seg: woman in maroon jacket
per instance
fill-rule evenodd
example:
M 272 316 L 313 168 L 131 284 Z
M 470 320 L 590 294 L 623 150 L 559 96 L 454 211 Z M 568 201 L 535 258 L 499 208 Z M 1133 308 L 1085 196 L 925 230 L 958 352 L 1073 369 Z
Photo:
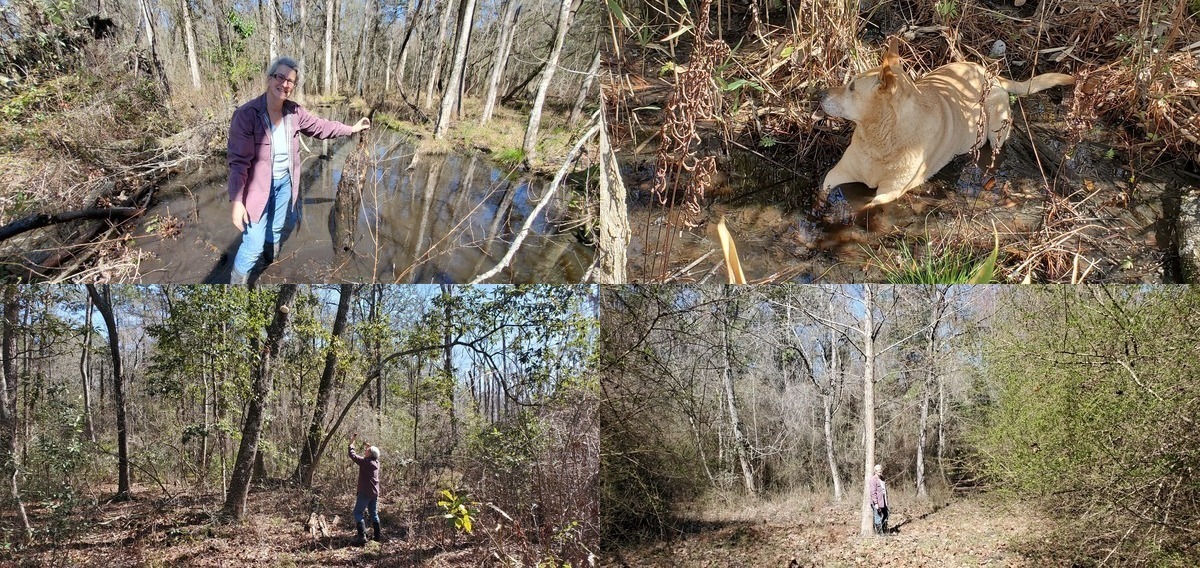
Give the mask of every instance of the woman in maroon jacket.
M 351 437 L 348 452 L 349 456 L 359 467 L 357 481 L 356 502 L 353 512 L 357 533 L 353 544 L 358 545 L 366 544 L 364 512 L 369 513 L 372 524 L 374 540 L 380 541 L 380 527 L 377 507 L 379 495 L 379 448 L 368 443 L 364 443 L 364 455 L 360 456 L 354 450 L 355 436 Z
M 230 284 L 245 284 L 251 271 L 265 250 L 266 243 L 271 243 L 274 256 L 278 256 L 284 224 L 292 205 L 298 199 L 299 134 L 324 139 L 345 136 L 370 128 L 370 121 L 365 117 L 352 126 L 319 118 L 309 113 L 300 105 L 288 99 L 296 83 L 300 66 L 293 60 L 282 56 L 271 64 L 267 74 L 267 88 L 264 94 L 238 108 L 233 115 L 228 140 L 228 158 L 229 170 L 228 191 L 232 207 L 232 222 L 242 234 L 242 242 L 235 257 L 230 278 Z
M 869 486 L 870 502 L 873 512 L 875 533 L 878 535 L 886 535 L 888 531 L 887 523 L 889 515 L 889 507 L 886 484 L 882 475 L 882 465 L 877 463 L 874 467 L 874 474 L 870 480 Z

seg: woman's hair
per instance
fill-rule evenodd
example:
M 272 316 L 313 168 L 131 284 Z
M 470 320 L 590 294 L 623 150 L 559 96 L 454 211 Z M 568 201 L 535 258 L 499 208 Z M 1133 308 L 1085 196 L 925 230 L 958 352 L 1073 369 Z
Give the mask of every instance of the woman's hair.
M 875 464 L 874 468 L 873 468 L 876 473 L 881 473 L 882 469 L 882 465 L 880 464 Z
M 378 447 L 374 446 L 370 446 L 367 451 L 369 453 L 373 455 L 376 459 L 380 459 L 380 451 Z
M 279 57 L 272 62 L 267 71 L 266 75 L 269 76 L 275 74 L 280 66 L 287 66 L 296 71 L 298 77 L 300 70 L 299 64 L 296 61 L 289 57 L 283 56 L 285 57 Z

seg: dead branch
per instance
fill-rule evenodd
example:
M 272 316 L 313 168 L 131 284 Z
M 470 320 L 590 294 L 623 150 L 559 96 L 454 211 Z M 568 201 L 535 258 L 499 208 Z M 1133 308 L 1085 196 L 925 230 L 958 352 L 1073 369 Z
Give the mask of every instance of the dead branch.
M 0 242 L 25 232 L 44 227 L 78 220 L 111 219 L 117 218 L 124 219 L 140 213 L 141 209 L 136 207 L 112 207 L 108 208 L 94 208 L 53 214 L 41 213 L 33 214 L 0 227 Z
M 477 284 L 494 276 L 509 265 L 524 240 L 530 231 L 534 222 L 544 208 L 548 204 L 581 152 L 584 145 L 599 133 L 601 125 L 599 118 L 599 110 L 593 116 L 590 122 L 590 126 L 586 133 L 578 140 L 565 159 L 542 198 L 527 217 L 509 250 L 497 265 L 490 270 L 474 278 L 470 284 Z

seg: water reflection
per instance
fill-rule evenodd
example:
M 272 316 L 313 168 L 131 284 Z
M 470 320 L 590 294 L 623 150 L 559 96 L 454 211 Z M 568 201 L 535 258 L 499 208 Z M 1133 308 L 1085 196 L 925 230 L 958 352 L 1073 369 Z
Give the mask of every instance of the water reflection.
M 424 155 L 414 161 L 413 146 L 391 131 L 376 131 L 363 159 L 367 167 L 355 169 L 356 137 L 327 145 L 332 153 L 328 159 L 315 155 L 323 145 L 309 140 L 313 152 L 304 154 L 301 199 L 279 258 L 260 274 L 259 283 L 367 281 L 396 282 L 465 282 L 490 269 L 507 251 L 510 243 L 543 192 L 540 180 L 511 179 L 479 155 Z M 134 246 L 147 254 L 140 267 L 143 282 L 224 283 L 239 237 L 230 224 L 223 163 L 210 163 L 172 182 L 146 217 Z M 553 225 L 540 218 L 511 265 L 492 280 L 498 282 L 579 282 L 591 260 L 594 251 L 567 234 L 553 234 Z M 165 239 L 154 231 L 169 216 L 185 222 L 181 234 Z M 564 192 L 560 191 L 547 211 L 565 211 Z

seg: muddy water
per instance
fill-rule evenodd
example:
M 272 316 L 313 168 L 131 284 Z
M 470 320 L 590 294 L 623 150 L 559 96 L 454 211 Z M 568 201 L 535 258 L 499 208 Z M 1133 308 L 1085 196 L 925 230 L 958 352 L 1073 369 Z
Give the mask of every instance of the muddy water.
M 736 241 L 745 274 L 750 282 L 813 281 L 839 283 L 887 280 L 888 274 L 881 266 L 899 266 L 909 259 L 925 255 L 931 241 L 941 251 L 966 248 L 979 259 L 992 251 L 994 230 L 1000 241 L 998 278 L 1004 281 L 1157 283 L 1181 280 L 1174 227 L 1180 194 L 1200 182 L 1196 175 L 1168 165 L 1146 168 L 1129 167 L 1131 159 L 1090 135 L 1083 143 L 1070 142 L 1060 119 L 1064 107 L 1042 96 L 1022 100 L 1027 121 L 1019 122 L 1012 137 L 995 159 L 985 144 L 980 156 L 962 155 L 927 182 L 894 203 L 870 212 L 849 215 L 869 201 L 875 192 L 859 183 L 843 188 L 841 201 L 815 215 L 812 202 L 818 183 L 834 163 L 782 167 L 777 163 L 742 151 L 724 160 L 724 183 L 706 209 L 702 225 L 692 229 L 684 228 L 678 212 L 655 204 L 646 191 L 653 158 L 627 161 L 626 179 L 637 189 L 630 216 L 634 234 L 630 275 L 633 280 L 724 281 L 726 277 L 715 225 L 723 214 Z
M 463 283 L 491 269 L 500 260 L 543 192 L 542 181 L 512 178 L 479 155 L 422 155 L 412 169 L 414 147 L 395 133 L 378 127 L 373 133 L 372 167 L 362 191 L 336 191 L 355 137 L 331 140 L 326 148 L 322 141 L 303 138 L 311 151 L 302 151 L 301 193 L 295 224 L 286 232 L 281 255 L 256 278 L 259 283 L 368 281 L 428 283 Z M 145 254 L 139 269 L 143 283 L 225 283 L 241 237 L 230 222 L 230 208 L 225 187 L 228 170 L 222 162 L 208 164 L 176 180 L 161 192 L 156 205 L 146 214 L 136 236 L 135 247 Z M 592 260 L 593 251 L 569 234 L 558 234 L 545 217 L 555 217 L 556 203 L 551 203 L 537 221 L 510 266 L 492 278 L 490 282 L 539 283 L 579 282 Z

